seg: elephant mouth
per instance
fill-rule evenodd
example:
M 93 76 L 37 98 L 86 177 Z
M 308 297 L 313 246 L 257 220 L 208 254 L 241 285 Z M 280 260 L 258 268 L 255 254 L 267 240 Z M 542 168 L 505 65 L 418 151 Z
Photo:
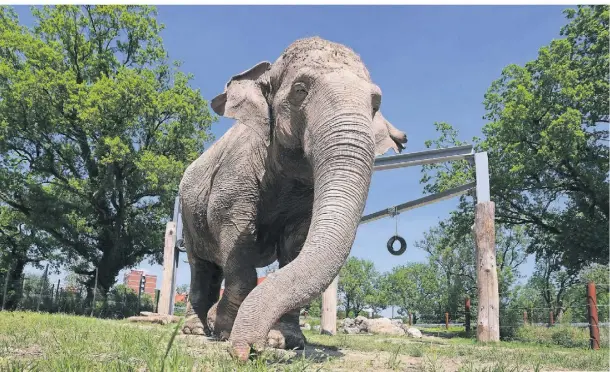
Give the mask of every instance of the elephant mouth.
M 408 141 L 406 134 L 403 134 L 403 135 L 399 137 L 392 135 L 390 135 L 390 136 L 392 140 L 395 144 L 397 149 L 398 149 L 398 152 L 402 152 L 406 147 L 406 144 Z

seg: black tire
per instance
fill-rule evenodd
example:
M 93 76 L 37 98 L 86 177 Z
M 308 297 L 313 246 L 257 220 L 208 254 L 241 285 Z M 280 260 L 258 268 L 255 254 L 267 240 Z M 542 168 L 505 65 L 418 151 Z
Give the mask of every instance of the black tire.
M 387 248 L 390 253 L 397 256 L 401 255 L 406 251 L 407 245 L 405 239 L 400 236 L 396 235 L 395 235 L 388 240 L 387 244 Z M 400 244 L 400 248 L 398 250 L 394 250 L 394 246 L 392 245 L 398 240 Z

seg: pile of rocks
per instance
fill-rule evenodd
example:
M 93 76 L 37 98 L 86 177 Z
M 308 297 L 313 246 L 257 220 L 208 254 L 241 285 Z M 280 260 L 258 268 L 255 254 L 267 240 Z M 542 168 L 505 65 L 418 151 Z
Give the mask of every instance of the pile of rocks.
M 421 332 L 417 329 L 404 324 L 400 319 L 391 320 L 387 318 L 368 319 L 361 316 L 359 316 L 354 319 L 348 318 L 344 319 L 340 327 L 339 331 L 348 334 L 374 334 L 397 335 L 406 335 L 416 338 L 421 338 L 422 336 Z

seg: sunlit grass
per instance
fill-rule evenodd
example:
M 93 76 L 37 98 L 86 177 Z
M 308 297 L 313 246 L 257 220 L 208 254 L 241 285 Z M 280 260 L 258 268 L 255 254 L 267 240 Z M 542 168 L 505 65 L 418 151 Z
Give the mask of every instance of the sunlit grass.
M 497 344 L 480 345 L 474 339 L 426 337 L 419 339 L 395 336 L 349 335 L 323 336 L 311 331 L 305 332 L 309 345 L 304 353 L 269 351 L 245 363 L 237 363 L 229 356 L 227 344 L 206 341 L 200 336 L 183 336 L 178 334 L 170 345 L 172 335 L 178 325 L 140 325 L 126 322 L 65 315 L 18 312 L 0 312 L 0 371 L 272 371 L 363 370 L 387 371 L 391 370 L 450 371 L 512 371 L 561 369 L 594 371 L 609 369 L 608 350 L 592 351 L 582 348 L 569 348 L 518 342 L 504 342 Z

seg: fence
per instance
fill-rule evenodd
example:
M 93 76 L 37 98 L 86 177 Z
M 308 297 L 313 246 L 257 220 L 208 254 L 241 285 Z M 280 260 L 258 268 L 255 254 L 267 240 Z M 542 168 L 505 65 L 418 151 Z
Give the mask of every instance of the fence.
M 501 339 L 543 344 L 553 344 L 568 347 L 608 348 L 610 341 L 610 313 L 608 284 L 600 284 L 598 290 L 593 282 L 583 285 L 582 298 L 569 306 L 553 307 L 520 307 L 510 303 L 500 303 L 499 328 Z M 466 299 L 464 303 L 459 306 L 463 310 L 445 311 L 441 307 L 427 312 L 410 312 L 401 316 L 403 323 L 412 325 L 424 332 L 445 336 L 475 337 L 477 330 L 477 315 L 476 306 L 471 306 L 470 299 Z M 339 318 L 344 318 L 346 314 L 342 311 L 338 311 Z M 598 293 L 601 297 L 602 304 L 597 302 Z
M 595 350 L 603 347 L 608 349 L 610 341 L 610 323 L 609 304 L 597 304 L 597 292 L 595 283 L 589 282 L 586 286 L 586 294 L 581 302 L 573 305 L 561 307 L 557 317 L 558 308 L 500 306 L 500 334 L 502 339 L 547 344 L 555 344 L 570 347 L 588 347 Z M 423 330 L 432 329 L 448 331 L 458 329 L 467 335 L 475 335 L 477 326 L 476 312 L 471 309 L 470 300 L 466 299 L 463 312 L 437 312 L 429 314 L 410 313 L 402 320 L 406 323 L 411 324 Z
M 158 298 L 158 292 L 154 297 L 143 293 L 138 293 L 122 284 L 111 288 L 105 295 L 98 290 L 92 298 L 88 298 L 86 290 L 83 286 L 62 285 L 61 280 L 56 283 L 49 283 L 44 274 L 42 277 L 22 275 L 16 282 L 8 280 L 9 276 L 0 274 L 0 284 L 3 288 L 0 292 L 0 299 L 1 309 L 6 310 L 38 311 L 52 313 L 63 313 L 77 315 L 85 315 L 102 318 L 120 319 L 135 315 L 142 311 L 156 311 L 156 302 L 154 298 Z

